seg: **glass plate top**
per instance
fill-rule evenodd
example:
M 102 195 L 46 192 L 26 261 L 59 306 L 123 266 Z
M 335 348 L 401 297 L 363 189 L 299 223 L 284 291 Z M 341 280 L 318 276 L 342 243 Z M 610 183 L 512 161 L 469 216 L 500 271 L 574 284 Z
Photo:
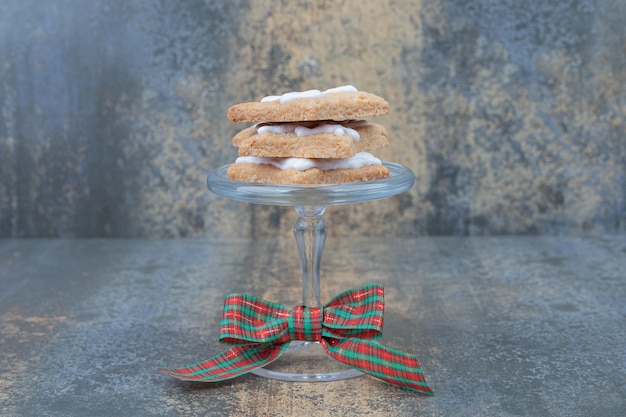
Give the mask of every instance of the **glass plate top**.
M 390 170 L 390 177 L 374 181 L 333 184 L 309 185 L 280 185 L 252 183 L 232 180 L 227 177 L 226 171 L 230 165 L 223 166 L 209 173 L 207 180 L 208 189 L 216 194 L 240 201 L 258 204 L 289 206 L 318 206 L 335 205 L 373 201 L 387 198 L 406 191 L 412 187 L 415 177 L 411 170 L 399 164 L 387 162 L 382 162 Z

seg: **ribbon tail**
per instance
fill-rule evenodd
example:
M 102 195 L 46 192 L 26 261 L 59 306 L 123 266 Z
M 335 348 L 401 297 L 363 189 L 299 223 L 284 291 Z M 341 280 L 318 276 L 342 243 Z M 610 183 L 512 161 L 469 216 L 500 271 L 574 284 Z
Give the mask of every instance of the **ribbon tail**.
M 289 343 L 279 344 L 281 345 L 270 344 L 248 345 L 235 346 L 205 361 L 184 367 L 180 368 L 159 368 L 159 370 L 177 379 L 184 381 L 217 382 L 237 377 L 269 364 L 279 358 L 283 352 L 288 348 Z
M 414 390 L 427 395 L 435 395 L 428 385 L 422 372 L 421 366 L 416 356 L 404 353 L 398 350 L 387 348 L 373 341 L 352 338 L 350 339 L 334 339 L 332 344 L 326 339 L 322 339 L 322 345 L 327 354 L 334 359 L 374 377 L 394 385 Z

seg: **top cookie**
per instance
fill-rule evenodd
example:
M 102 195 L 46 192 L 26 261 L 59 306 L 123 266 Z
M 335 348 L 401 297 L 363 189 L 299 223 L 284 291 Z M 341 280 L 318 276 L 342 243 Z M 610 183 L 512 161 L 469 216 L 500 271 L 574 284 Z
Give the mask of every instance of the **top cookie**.
M 345 86 L 323 92 L 316 90 L 301 92 L 286 93 L 281 96 L 268 96 L 260 102 L 252 102 L 233 105 L 228 111 L 228 117 L 231 122 L 288 122 L 303 121 L 360 119 L 365 117 L 385 115 L 389 113 L 389 105 L 385 99 L 376 95 L 362 91 L 356 91 L 355 87 Z

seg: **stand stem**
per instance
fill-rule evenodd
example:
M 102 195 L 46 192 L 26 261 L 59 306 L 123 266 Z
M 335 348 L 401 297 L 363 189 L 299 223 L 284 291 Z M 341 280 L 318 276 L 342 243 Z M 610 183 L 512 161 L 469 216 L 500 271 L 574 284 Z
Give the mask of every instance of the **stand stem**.
M 302 301 L 303 305 L 311 307 L 321 307 L 320 292 L 320 266 L 321 258 L 326 236 L 326 222 L 323 215 L 327 206 L 310 206 L 298 207 L 294 207 L 298 215 L 294 227 L 294 233 L 300 258 L 302 287 Z

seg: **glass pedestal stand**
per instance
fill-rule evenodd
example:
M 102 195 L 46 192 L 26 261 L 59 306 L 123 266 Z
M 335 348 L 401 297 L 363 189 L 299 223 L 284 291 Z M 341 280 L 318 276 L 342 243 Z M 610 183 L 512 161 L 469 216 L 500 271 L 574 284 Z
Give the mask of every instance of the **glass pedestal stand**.
M 209 174 L 207 181 L 208 189 L 215 193 L 235 200 L 259 204 L 290 206 L 295 208 L 297 217 L 294 227 L 294 233 L 299 253 L 301 269 L 302 304 L 311 307 L 321 307 L 320 292 L 320 264 L 327 231 L 324 213 L 327 206 L 373 201 L 387 198 L 406 191 L 411 188 L 414 182 L 414 175 L 409 169 L 399 164 L 384 162 L 390 171 L 391 177 L 375 181 L 325 185 L 274 185 L 242 182 L 230 180 L 226 174 L 228 164 Z M 289 381 L 305 381 L 309 382 L 341 380 L 358 376 L 363 373 L 337 362 L 325 355 L 319 343 L 315 342 L 296 342 L 291 343 L 287 351 L 276 361 L 263 368 L 257 369 L 252 373 L 265 377 Z

